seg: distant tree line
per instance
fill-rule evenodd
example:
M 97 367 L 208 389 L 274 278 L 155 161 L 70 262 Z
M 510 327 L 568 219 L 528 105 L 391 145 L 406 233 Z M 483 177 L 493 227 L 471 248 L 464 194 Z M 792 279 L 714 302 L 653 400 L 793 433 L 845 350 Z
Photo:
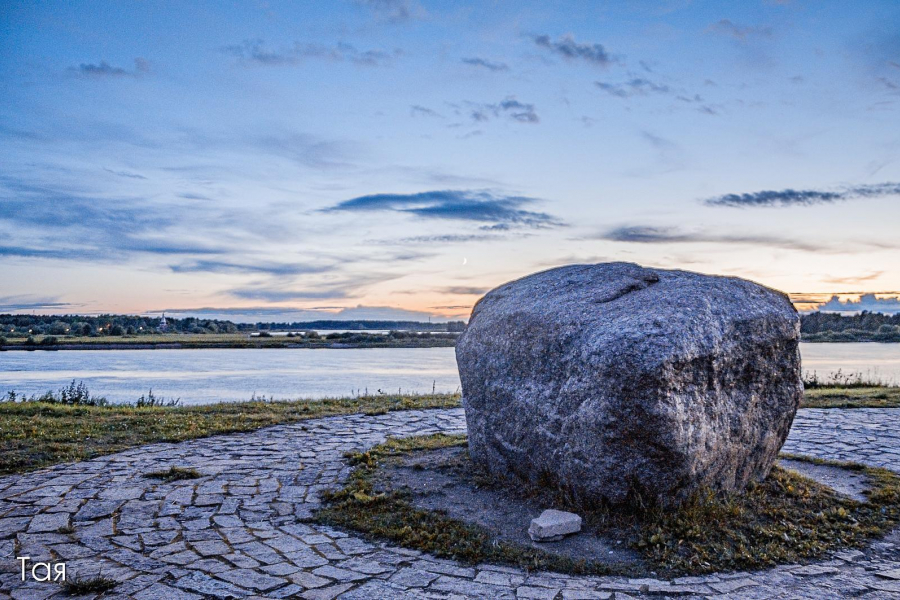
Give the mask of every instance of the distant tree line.
M 900 313 L 889 315 L 881 313 L 863 311 L 858 314 L 852 315 L 844 315 L 837 313 L 817 312 L 801 315 L 801 337 L 803 341 L 814 342 L 900 342 Z
M 50 315 L 0 314 L 0 344 L 21 338 L 27 339 L 29 344 L 51 345 L 57 342 L 57 338 L 76 337 L 111 337 L 134 336 L 164 333 L 189 334 L 215 334 L 247 332 L 338 330 L 364 331 L 369 330 L 382 330 L 394 332 L 461 332 L 465 327 L 465 322 L 460 321 L 436 323 L 374 320 L 351 321 L 324 320 L 308 322 L 238 324 L 225 320 L 190 317 L 181 318 L 165 317 L 165 325 L 161 317 L 149 317 L 133 315 L 116 315 L 110 314 L 95 316 L 73 315 Z
M 8 337 L 49 336 L 118 336 L 160 333 L 162 318 L 128 315 L 103 315 L 95 316 L 73 315 L 50 315 L 0 314 L 0 336 Z M 235 333 L 245 328 L 251 331 L 256 329 L 256 325 L 239 326 L 229 321 L 189 317 L 180 319 L 166 317 L 165 330 L 169 332 L 198 334 L 213 333 Z

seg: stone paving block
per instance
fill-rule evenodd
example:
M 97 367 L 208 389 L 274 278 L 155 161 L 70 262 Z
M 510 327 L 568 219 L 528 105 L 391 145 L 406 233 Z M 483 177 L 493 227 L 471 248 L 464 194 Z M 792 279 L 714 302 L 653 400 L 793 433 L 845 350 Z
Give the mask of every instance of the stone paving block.
M 228 545 L 221 541 L 212 540 L 214 541 L 205 541 L 192 543 L 194 550 L 202 556 L 206 557 L 213 556 L 222 556 L 231 552 L 231 550 Z
M 177 580 L 174 584 L 176 587 L 201 594 L 205 598 L 215 598 L 219 599 L 242 598 L 248 595 L 248 590 L 198 572 L 192 572 Z
M 157 583 L 138 593 L 134 594 L 135 600 L 203 600 L 203 596 Z
M 74 516 L 74 521 L 89 521 L 104 517 L 111 516 L 125 502 L 118 500 L 88 500 Z
M 431 582 L 437 579 L 439 575 L 431 572 L 411 567 L 405 567 L 396 571 L 388 580 L 408 588 L 420 588 L 428 586 Z
M 37 515 L 31 520 L 28 531 L 33 533 L 46 532 L 54 532 L 61 528 L 69 525 L 69 513 L 42 513 Z
M 520 599 L 537 600 L 554 600 L 561 590 L 558 588 L 548 588 L 528 586 L 521 586 L 516 589 L 516 598 Z
M 285 576 L 299 571 L 299 568 L 291 564 L 285 562 L 283 563 L 279 563 L 272 565 L 264 565 L 260 567 L 261 570 L 273 576 Z
M 321 577 L 327 577 L 336 580 L 340 582 L 357 581 L 368 578 L 368 575 L 363 574 L 329 565 L 327 565 L 314 569 L 312 573 Z
M 900 568 L 895 569 L 887 570 L 876 572 L 875 574 L 880 577 L 888 579 L 896 580 L 900 580 Z
M 729 593 L 749 587 L 758 585 L 753 579 L 743 578 L 741 579 L 736 579 L 724 581 L 708 583 L 709 587 L 720 593 Z
M 815 576 L 835 574 L 841 572 L 836 567 L 819 565 L 808 565 L 792 570 L 793 574 L 801 576 Z
M 370 600 L 379 599 L 402 600 L 421 600 L 422 596 L 421 592 L 406 590 L 401 587 L 392 586 L 390 583 L 379 580 L 373 580 L 364 583 L 353 589 L 340 595 L 340 600 Z
M 561 596 L 562 600 L 608 600 L 612 598 L 612 592 L 574 589 L 562 589 Z
M 332 580 L 328 578 L 319 576 L 306 571 L 301 571 L 288 575 L 288 579 L 297 584 L 307 589 L 318 588 L 332 583 Z
M 513 587 L 521 585 L 525 579 L 524 575 L 517 573 L 507 573 L 490 570 L 483 570 L 478 573 L 474 580 L 479 583 L 484 583 L 494 585 L 508 586 Z
M 270 590 L 281 586 L 287 583 L 286 579 L 270 576 L 255 570 L 247 569 L 239 569 L 221 572 L 216 577 L 224 580 L 239 586 L 253 590 L 264 591 Z
M 304 591 L 300 596 L 306 600 L 331 600 L 335 598 L 353 587 L 353 584 L 347 583 L 343 584 L 337 584 L 332 586 Z
M 461 594 L 465 596 L 470 596 L 478 598 L 501 598 L 510 599 L 515 597 L 514 589 L 471 581 L 467 579 L 463 579 L 450 576 L 440 576 L 437 580 L 430 585 L 428 589 Z

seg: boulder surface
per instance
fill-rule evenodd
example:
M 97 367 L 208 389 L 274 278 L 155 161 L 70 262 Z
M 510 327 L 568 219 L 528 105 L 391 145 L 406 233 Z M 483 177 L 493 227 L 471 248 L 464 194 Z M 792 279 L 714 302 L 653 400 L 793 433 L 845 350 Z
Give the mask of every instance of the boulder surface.
M 519 478 L 530 485 L 560 488 L 585 505 L 649 501 L 666 506 L 676 504 L 701 487 L 733 492 L 767 476 L 785 440 L 802 396 L 798 314 L 785 294 L 739 278 L 704 275 L 687 271 L 650 269 L 628 262 L 565 266 L 530 275 L 492 290 L 476 304 L 456 349 L 472 460 L 498 476 Z

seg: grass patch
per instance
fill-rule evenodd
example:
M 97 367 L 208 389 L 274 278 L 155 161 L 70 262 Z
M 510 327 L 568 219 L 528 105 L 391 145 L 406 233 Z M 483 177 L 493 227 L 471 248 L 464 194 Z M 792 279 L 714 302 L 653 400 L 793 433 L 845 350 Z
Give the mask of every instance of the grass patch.
M 159 442 L 175 442 L 218 434 L 249 431 L 272 425 L 300 422 L 309 419 L 355 413 L 460 407 L 460 397 L 456 394 L 436 394 L 432 395 L 382 395 L 353 398 L 275 402 L 256 401 L 184 407 L 146 406 L 92 406 L 37 402 L 0 402 L 0 475 L 25 472 L 59 463 L 84 460 L 145 444 Z
M 117 586 L 118 582 L 110 578 L 100 576 L 96 577 L 67 581 L 62 585 L 67 595 L 76 596 L 91 594 L 101 594 L 111 590 Z
M 349 463 L 356 466 L 343 490 L 323 494 L 325 506 L 316 513 L 315 520 L 325 524 L 353 529 L 375 539 L 386 539 L 406 547 L 431 553 L 437 556 L 472 564 L 485 562 L 511 564 L 530 569 L 576 573 L 609 574 L 610 570 L 602 565 L 595 565 L 582 561 L 575 561 L 539 550 L 495 540 L 485 529 L 450 518 L 437 512 L 420 510 L 413 507 L 402 492 L 375 493 L 373 477 L 381 462 L 412 452 L 430 450 L 466 444 L 466 436 L 438 434 L 428 436 L 400 439 L 391 439 L 365 452 L 348 454 Z
M 801 407 L 806 408 L 900 408 L 900 387 L 887 387 L 883 386 L 869 387 L 822 387 L 805 390 Z
M 166 470 L 150 472 L 144 474 L 144 478 L 149 478 L 162 480 L 166 482 L 170 482 L 180 480 L 187 480 L 201 478 L 202 474 L 195 470 L 196 469 L 173 466 Z
M 582 514 L 587 529 L 624 540 L 644 558 L 646 570 L 669 576 L 737 570 L 753 570 L 816 559 L 835 549 L 860 547 L 890 531 L 900 520 L 900 477 L 890 471 L 850 464 L 826 463 L 864 472 L 872 484 L 865 503 L 849 500 L 807 478 L 775 466 L 766 481 L 751 486 L 742 494 L 716 494 L 708 491 L 696 494 L 676 510 L 665 510 L 635 502 L 626 507 L 573 507 L 562 494 L 548 490 L 537 492 L 547 504 Z M 367 451 L 349 455 L 350 464 L 356 466 L 344 488 L 324 495 L 325 505 L 314 518 L 321 523 L 353 529 L 373 538 L 386 539 L 407 547 L 469 563 L 490 562 L 516 565 L 524 568 L 575 573 L 635 575 L 633 567 L 577 561 L 529 548 L 494 540 L 488 530 L 447 517 L 440 512 L 415 509 L 406 491 L 377 492 L 374 484 L 379 467 L 408 453 L 465 444 L 465 436 L 436 435 L 388 441 Z M 485 477 L 480 478 L 482 485 L 506 485 Z

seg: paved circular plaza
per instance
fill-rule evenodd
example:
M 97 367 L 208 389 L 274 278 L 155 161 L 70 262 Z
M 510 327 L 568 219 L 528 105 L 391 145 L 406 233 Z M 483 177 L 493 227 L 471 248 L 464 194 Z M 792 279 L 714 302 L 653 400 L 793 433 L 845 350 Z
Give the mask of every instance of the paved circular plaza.
M 319 493 L 339 485 L 350 471 L 343 454 L 378 444 L 388 437 L 465 432 L 463 410 L 451 409 L 334 417 L 175 444 L 154 444 L 83 462 L 0 479 L 0 596 L 35 600 L 64 595 L 59 584 L 21 581 L 19 555 L 34 561 L 65 561 L 69 578 L 102 575 L 122 582 L 104 596 L 167 600 L 242 597 L 329 599 L 502 598 L 590 599 L 642 597 L 767 598 L 900 598 L 900 529 L 863 551 L 840 552 L 815 564 L 783 567 L 752 573 L 732 573 L 668 580 L 558 575 L 490 565 L 464 565 L 384 544 L 374 543 L 329 527 L 299 523 L 319 506 Z M 798 413 L 784 452 L 859 462 L 900 471 L 900 409 L 802 410 Z M 203 478 L 164 483 L 142 476 L 171 466 L 190 467 L 204 474 Z

